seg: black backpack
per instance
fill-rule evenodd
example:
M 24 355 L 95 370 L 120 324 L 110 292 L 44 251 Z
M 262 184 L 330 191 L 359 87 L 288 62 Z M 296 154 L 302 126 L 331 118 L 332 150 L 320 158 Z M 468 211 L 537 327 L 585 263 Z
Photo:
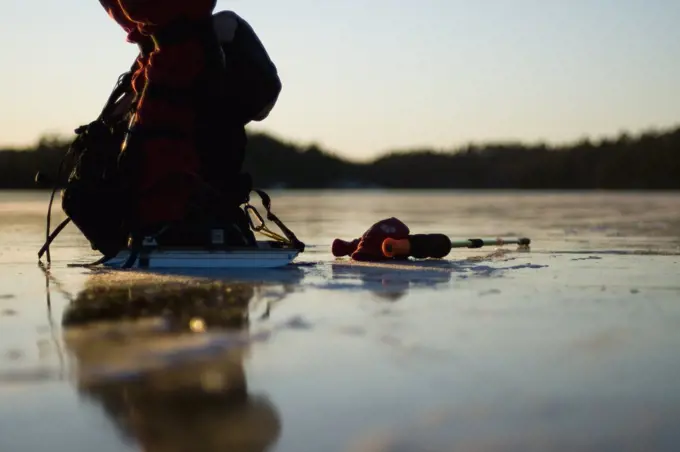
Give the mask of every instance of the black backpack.
M 105 259 L 115 256 L 127 243 L 129 233 L 126 220 L 129 203 L 122 174 L 118 164 L 121 146 L 127 132 L 129 120 L 134 110 L 134 93 L 131 85 L 132 73 L 126 73 L 120 77 L 104 108 L 97 119 L 75 130 L 76 135 L 61 163 L 53 189 L 48 210 L 46 243 L 39 252 L 39 257 L 46 253 L 49 261 L 49 245 L 69 222 L 73 223 L 89 241 L 93 250 L 101 252 Z M 61 188 L 61 207 L 68 217 L 50 234 L 51 209 L 56 193 Z M 69 175 L 64 184 L 61 179 L 69 167 Z
M 244 124 L 253 121 L 261 121 L 267 118 L 277 101 L 282 88 L 282 84 L 276 67 L 270 58 L 266 50 L 251 26 L 242 18 L 232 11 L 223 11 L 213 15 L 213 25 L 224 55 L 226 65 L 228 69 L 225 81 L 228 101 Z

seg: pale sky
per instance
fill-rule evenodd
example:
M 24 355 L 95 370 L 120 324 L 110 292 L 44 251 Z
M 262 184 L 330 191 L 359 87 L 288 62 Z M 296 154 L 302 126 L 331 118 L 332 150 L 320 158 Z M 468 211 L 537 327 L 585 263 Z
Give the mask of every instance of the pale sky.
M 511 140 L 559 142 L 617 134 L 623 130 L 635 133 L 647 128 L 680 125 L 680 0 L 423 0 L 407 2 L 392 0 L 218 0 L 218 10 L 233 9 L 253 26 L 280 70 L 284 88 L 278 105 L 267 120 L 253 127 L 302 144 L 315 142 L 341 155 L 356 159 L 371 158 L 387 150 L 417 147 L 452 148 L 468 142 Z M 32 144 L 44 132 L 66 133 L 96 117 L 119 74 L 128 69 L 138 50 L 126 42 L 124 32 L 107 16 L 97 0 L 1 0 L 0 35 L 3 45 L 3 70 L 0 74 L 0 145 Z

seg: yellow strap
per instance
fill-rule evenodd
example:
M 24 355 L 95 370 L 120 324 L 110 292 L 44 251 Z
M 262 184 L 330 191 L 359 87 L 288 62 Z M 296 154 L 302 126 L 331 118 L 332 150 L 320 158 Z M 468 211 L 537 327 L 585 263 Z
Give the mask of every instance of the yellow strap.
M 269 229 L 266 224 L 264 220 L 257 209 L 248 202 L 246 205 L 246 215 L 248 215 L 252 229 L 256 232 L 258 232 L 276 241 L 286 244 L 290 246 L 294 246 L 291 240 Z M 249 212 L 253 212 L 259 221 L 261 225 L 255 227 L 250 216 Z
M 265 227 L 258 231 L 256 231 L 268 237 L 280 242 L 288 244 L 292 244 L 289 240 L 282 236 L 270 230 L 265 226 Z

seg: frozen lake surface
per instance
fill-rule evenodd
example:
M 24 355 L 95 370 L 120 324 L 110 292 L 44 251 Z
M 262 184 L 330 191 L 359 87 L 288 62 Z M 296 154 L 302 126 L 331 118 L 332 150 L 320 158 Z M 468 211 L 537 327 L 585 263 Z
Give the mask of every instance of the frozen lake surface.
M 42 244 L 48 193 L 0 191 L 0 452 L 146 451 L 150 452 L 285 451 L 298 452 L 495 451 L 678 451 L 680 442 L 680 194 L 404 192 L 271 192 L 274 212 L 310 247 L 290 268 L 265 271 L 157 274 L 69 268 L 68 263 L 96 258 L 76 229 L 69 226 L 53 245 L 50 278 L 38 266 L 36 253 Z M 332 258 L 329 250 L 333 238 L 358 238 L 374 221 L 396 215 L 416 233 L 441 232 L 453 237 L 528 236 L 534 241 L 529 252 L 514 249 L 455 250 L 444 260 L 401 265 L 365 265 Z

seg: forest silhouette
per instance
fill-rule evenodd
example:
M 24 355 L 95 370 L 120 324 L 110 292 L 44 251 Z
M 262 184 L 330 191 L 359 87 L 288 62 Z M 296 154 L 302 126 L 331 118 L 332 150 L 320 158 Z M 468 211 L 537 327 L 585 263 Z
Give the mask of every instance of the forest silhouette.
M 322 189 L 341 188 L 458 189 L 549 189 L 554 190 L 591 189 L 614 190 L 680 190 L 680 126 L 663 130 L 646 131 L 634 136 L 624 133 L 618 136 L 593 141 L 585 139 L 564 145 L 509 143 L 470 144 L 459 148 L 447 150 L 417 149 L 388 153 L 371 161 L 358 163 L 341 158 L 315 145 L 308 146 L 291 143 L 263 133 L 250 134 L 244 170 L 252 175 L 256 186 L 263 188 Z M 0 150 L 0 189 L 36 189 L 35 176 L 38 171 L 54 177 L 71 139 L 45 136 L 30 148 Z

